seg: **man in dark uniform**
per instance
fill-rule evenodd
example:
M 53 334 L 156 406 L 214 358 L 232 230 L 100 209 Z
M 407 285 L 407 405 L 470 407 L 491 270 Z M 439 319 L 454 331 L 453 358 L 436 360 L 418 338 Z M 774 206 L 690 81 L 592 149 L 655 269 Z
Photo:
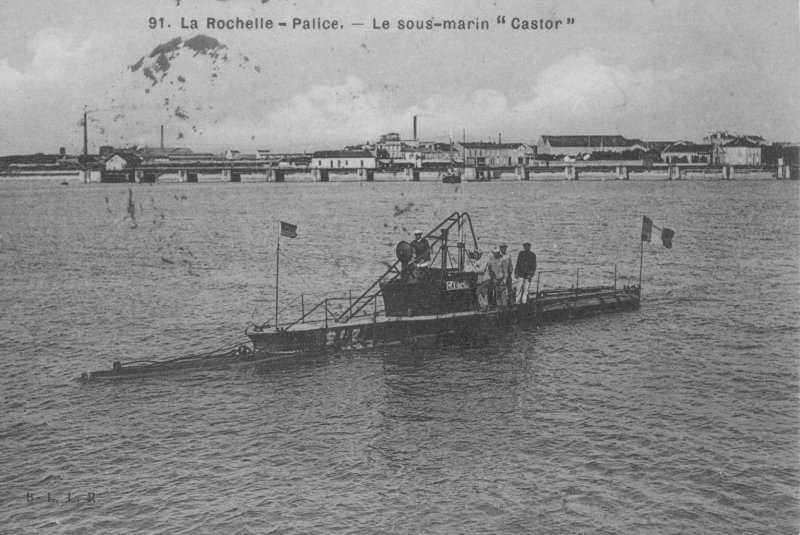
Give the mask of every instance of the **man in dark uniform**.
M 428 241 L 423 237 L 423 232 L 420 230 L 414 230 L 415 239 L 412 241 L 411 245 L 414 255 L 413 264 L 420 264 L 430 262 L 430 246 Z
M 515 270 L 515 274 L 518 279 L 518 283 L 516 299 L 517 304 L 526 304 L 531 280 L 535 272 L 537 265 L 536 255 L 530 250 L 531 244 L 527 242 L 523 244 L 523 250 L 519 252 Z

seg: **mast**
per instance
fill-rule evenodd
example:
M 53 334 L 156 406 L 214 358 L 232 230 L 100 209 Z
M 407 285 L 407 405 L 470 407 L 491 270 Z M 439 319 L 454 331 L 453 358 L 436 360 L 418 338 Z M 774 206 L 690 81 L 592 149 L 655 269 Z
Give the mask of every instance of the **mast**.
M 88 112 L 84 112 L 83 123 L 84 136 L 83 143 L 83 154 L 85 158 L 88 154 L 88 137 L 87 122 L 87 118 Z
M 442 242 L 440 247 L 442 278 L 446 278 L 447 266 L 448 242 L 447 244 L 448 236 L 448 228 L 441 228 L 441 238 Z
M 453 139 L 451 135 L 451 143 L 449 155 L 450 161 L 450 172 L 454 172 L 454 166 L 453 145 Z
M 280 231 L 279 233 L 277 242 L 276 253 L 276 274 L 275 307 L 275 323 L 276 331 L 278 331 L 278 318 L 279 304 L 278 300 L 279 296 L 279 262 L 280 240 Z
M 641 301 L 642 278 L 643 258 L 643 247 L 644 239 L 640 239 L 640 262 L 639 285 L 639 297 Z

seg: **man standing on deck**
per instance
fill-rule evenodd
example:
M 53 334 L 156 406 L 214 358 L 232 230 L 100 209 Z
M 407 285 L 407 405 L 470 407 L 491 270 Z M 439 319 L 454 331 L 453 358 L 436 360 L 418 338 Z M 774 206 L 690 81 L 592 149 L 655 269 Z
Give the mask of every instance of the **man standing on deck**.
M 530 250 L 531 245 L 528 241 L 523 244 L 523 250 L 519 252 L 515 270 L 515 275 L 519 278 L 517 289 L 516 304 L 522 304 L 527 303 L 528 294 L 531 281 L 536 269 L 537 264 L 536 255 Z
M 423 238 L 423 232 L 420 230 L 414 230 L 415 239 L 412 241 L 411 245 L 414 255 L 413 264 L 422 264 L 430 261 L 430 245 L 427 239 Z
M 477 276 L 477 283 L 476 294 L 479 310 L 481 313 L 487 311 L 489 307 L 489 287 L 491 279 L 488 270 L 488 258 L 484 257 L 480 258 L 480 252 L 478 252 L 479 257 L 476 262 L 475 269 Z
M 495 305 L 499 308 L 506 308 L 508 305 L 508 291 L 507 287 L 508 267 L 508 261 L 502 257 L 501 249 L 498 247 L 493 248 L 493 256 L 489 259 L 487 267 L 493 287 L 495 299 Z
M 506 278 L 507 296 L 510 302 L 514 302 L 512 280 L 513 266 L 512 262 L 507 252 L 508 245 L 504 242 L 500 245 L 500 249 L 502 257 L 507 263 L 507 278 Z

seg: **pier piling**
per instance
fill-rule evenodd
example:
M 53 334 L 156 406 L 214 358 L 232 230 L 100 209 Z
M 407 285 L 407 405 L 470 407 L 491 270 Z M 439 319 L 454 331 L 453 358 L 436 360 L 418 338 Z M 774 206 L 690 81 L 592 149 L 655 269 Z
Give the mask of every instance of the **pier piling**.
M 357 169 L 357 174 L 359 178 L 365 181 L 370 182 L 374 181 L 374 170 L 370 169 L 362 168 Z
M 316 182 L 329 182 L 329 171 L 318 168 L 314 168 L 312 171 L 312 176 Z M 277 174 L 276 177 L 277 180 Z
M 178 170 L 179 181 L 181 182 L 190 183 L 194 183 L 198 182 L 198 174 L 195 172 L 191 172 L 187 170 Z
M 730 180 L 733 178 L 734 172 L 734 167 L 729 165 L 725 166 L 723 166 L 721 170 L 721 176 L 722 180 Z
M 564 168 L 564 174 L 565 180 L 579 180 L 579 170 L 574 166 L 568 166 Z
M 420 181 L 420 173 L 417 169 L 410 167 L 406 167 L 404 170 L 404 176 L 407 181 Z

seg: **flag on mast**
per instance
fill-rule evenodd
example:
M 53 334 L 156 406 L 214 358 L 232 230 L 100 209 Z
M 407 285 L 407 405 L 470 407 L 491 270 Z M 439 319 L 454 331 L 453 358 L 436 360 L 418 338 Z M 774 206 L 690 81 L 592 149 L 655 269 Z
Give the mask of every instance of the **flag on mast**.
M 291 238 L 297 238 L 296 229 L 297 231 L 297 225 L 293 225 L 282 221 L 280 223 L 280 235 Z
M 644 241 L 651 242 L 652 228 L 652 221 L 648 217 L 644 216 L 643 217 L 642 229 L 641 236 L 641 240 Z
M 672 248 L 672 239 L 674 235 L 674 231 L 665 227 L 662 231 L 662 243 L 665 248 Z
M 661 228 L 653 224 L 651 219 L 645 216 L 643 216 L 641 239 L 642 242 L 646 241 L 651 243 L 652 233 L 652 229 L 655 228 L 661 231 L 661 237 L 662 243 L 665 248 L 672 248 L 672 240 L 674 236 L 674 231 L 668 228 Z

